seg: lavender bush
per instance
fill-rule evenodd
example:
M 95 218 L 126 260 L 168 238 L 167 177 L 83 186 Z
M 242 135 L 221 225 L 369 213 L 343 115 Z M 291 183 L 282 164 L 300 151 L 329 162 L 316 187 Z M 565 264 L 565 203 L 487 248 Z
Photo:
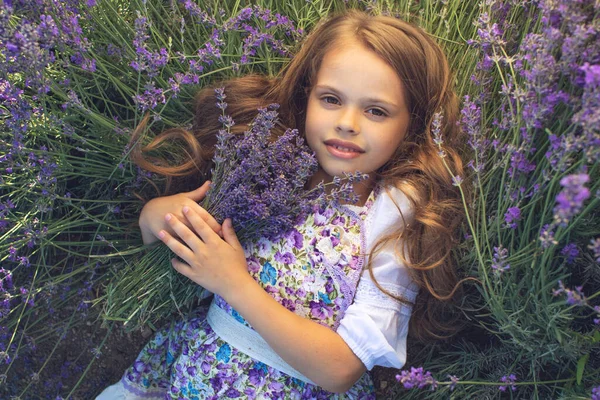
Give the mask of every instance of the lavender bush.
M 187 124 L 192 118 L 190 100 L 198 88 L 216 80 L 252 72 L 275 74 L 288 58 L 302 36 L 322 15 L 349 7 L 396 15 L 424 26 L 445 48 L 456 73 L 456 88 L 463 98 L 462 125 L 469 138 L 468 174 L 454 180 L 463 190 L 469 219 L 465 225 L 465 240 L 454 254 L 465 275 L 479 280 L 468 284 L 462 309 L 469 326 L 455 341 L 425 347 L 411 346 L 407 365 L 385 398 L 598 398 L 600 394 L 600 225 L 598 221 L 600 132 L 600 6 L 595 0 L 475 1 L 412 2 L 334 1 L 243 2 L 75 0 L 6 0 L 0 4 L 0 356 L 0 398 L 93 398 L 95 388 L 82 389 L 102 351 L 102 343 L 85 343 L 79 355 L 54 369 L 49 367 L 68 347 L 64 339 L 69 332 L 97 321 L 107 287 L 118 281 L 142 244 L 134 225 L 141 205 L 134 193 L 151 193 L 149 179 L 160 185 L 161 181 L 129 162 L 129 135 L 145 113 L 152 114 L 152 132 Z M 443 136 L 436 141 L 443 151 Z

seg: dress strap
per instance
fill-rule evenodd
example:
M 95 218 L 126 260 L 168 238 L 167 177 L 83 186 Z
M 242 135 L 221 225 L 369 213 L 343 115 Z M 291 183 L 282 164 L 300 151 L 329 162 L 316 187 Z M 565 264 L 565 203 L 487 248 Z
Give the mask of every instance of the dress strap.
M 314 384 L 313 382 L 292 367 L 280 357 L 256 331 L 238 322 L 235 318 L 220 307 L 213 301 L 210 306 L 208 311 L 207 320 L 213 331 L 223 340 L 232 346 L 258 361 L 263 363 L 292 377 L 307 383 Z

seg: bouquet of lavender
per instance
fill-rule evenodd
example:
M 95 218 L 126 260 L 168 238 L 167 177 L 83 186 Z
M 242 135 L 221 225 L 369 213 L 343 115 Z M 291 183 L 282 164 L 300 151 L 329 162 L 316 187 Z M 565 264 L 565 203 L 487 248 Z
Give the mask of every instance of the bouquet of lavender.
M 335 180 L 335 187 L 325 196 L 325 184 L 320 184 L 309 190 L 305 189 L 307 179 L 316 172 L 318 164 L 312 150 L 306 145 L 296 129 L 287 129 L 283 135 L 275 138 L 271 131 L 277 122 L 277 103 L 260 110 L 247 132 L 241 135 L 232 134 L 229 129 L 235 124 L 230 116 L 225 115 L 226 103 L 223 89 L 216 89 L 217 106 L 224 111 L 220 119 L 224 128 L 218 132 L 212 174 L 212 186 L 201 204 L 219 223 L 231 217 L 239 240 L 243 243 L 263 237 L 273 238 L 287 231 L 309 212 L 315 202 L 333 198 L 351 202 L 355 201 L 352 186 L 353 182 L 362 178 L 360 174 L 349 174 L 345 180 Z M 165 245 L 160 243 L 122 270 L 120 275 L 108 289 L 105 301 L 105 319 L 124 321 L 132 328 L 147 322 L 156 321 L 197 301 L 204 289 L 177 273 L 171 266 L 170 261 L 175 254 Z

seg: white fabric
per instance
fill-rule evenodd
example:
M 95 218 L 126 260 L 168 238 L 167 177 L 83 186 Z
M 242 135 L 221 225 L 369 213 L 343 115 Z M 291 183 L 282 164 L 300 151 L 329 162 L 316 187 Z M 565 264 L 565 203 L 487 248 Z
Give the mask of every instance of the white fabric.
M 369 371 L 376 365 L 388 367 L 401 368 L 406 360 L 406 340 L 412 307 L 404 304 L 388 296 L 379 290 L 371 278 L 367 269 L 362 274 L 353 303 L 347 310 L 339 325 L 337 331 Z M 396 188 L 387 188 L 377 197 L 366 219 L 366 241 L 368 254 L 381 235 L 392 232 L 412 220 L 412 211 L 409 201 L 402 191 Z M 377 282 L 390 293 L 400 296 L 414 303 L 418 292 L 418 287 L 411 279 L 407 269 L 396 257 L 392 248 L 386 247 L 380 251 L 372 261 L 372 269 Z
M 215 333 L 223 340 L 242 352 L 249 356 L 290 376 L 308 383 L 315 384 L 311 380 L 306 377 L 296 370 L 280 357 L 257 332 L 239 322 L 231 315 L 216 305 L 214 302 L 210 305 L 207 317 L 207 321 Z
M 108 387 L 99 395 L 97 396 L 95 400 L 164 400 L 164 395 L 156 395 L 156 396 L 148 394 L 144 395 L 139 395 L 125 390 L 124 384 L 120 381 L 115 384 Z

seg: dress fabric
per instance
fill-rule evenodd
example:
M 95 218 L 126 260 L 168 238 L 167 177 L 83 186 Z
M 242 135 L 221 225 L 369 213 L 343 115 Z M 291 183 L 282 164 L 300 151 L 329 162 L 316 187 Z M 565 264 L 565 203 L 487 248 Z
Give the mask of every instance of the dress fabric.
M 368 217 L 378 190 L 375 190 L 362 208 L 334 205 L 326 207 L 315 206 L 312 213 L 292 230 L 276 240 L 261 239 L 244 247 L 249 272 L 258 283 L 281 304 L 292 312 L 335 330 L 340 329 L 340 334 L 369 369 L 375 364 L 400 367 L 405 361 L 405 332 L 393 333 L 391 344 L 389 335 L 377 328 L 377 317 L 366 317 L 374 322 L 364 332 L 379 332 L 381 345 L 378 350 L 369 353 L 368 337 L 350 334 L 353 325 L 362 325 L 360 307 L 353 303 L 366 260 L 365 256 L 367 245 L 365 224 L 371 222 Z M 375 399 L 373 383 L 368 373 L 364 374 L 348 392 L 339 394 L 329 392 L 315 385 L 292 377 L 248 356 L 216 335 L 207 321 L 207 308 L 199 308 L 187 319 L 175 321 L 158 332 L 146 346 L 118 384 L 107 389 L 98 399 L 223 399 L 231 398 L 256 399 Z M 408 325 L 411 308 L 393 300 L 376 305 L 385 325 L 390 323 Z M 251 327 L 222 297 L 215 295 L 212 306 L 218 306 L 241 324 Z M 417 296 L 409 280 L 408 286 L 401 290 L 409 298 Z M 347 321 L 340 325 L 350 307 L 351 312 Z M 389 331 L 397 331 L 398 326 L 388 326 Z M 362 284 L 362 295 L 370 293 Z

